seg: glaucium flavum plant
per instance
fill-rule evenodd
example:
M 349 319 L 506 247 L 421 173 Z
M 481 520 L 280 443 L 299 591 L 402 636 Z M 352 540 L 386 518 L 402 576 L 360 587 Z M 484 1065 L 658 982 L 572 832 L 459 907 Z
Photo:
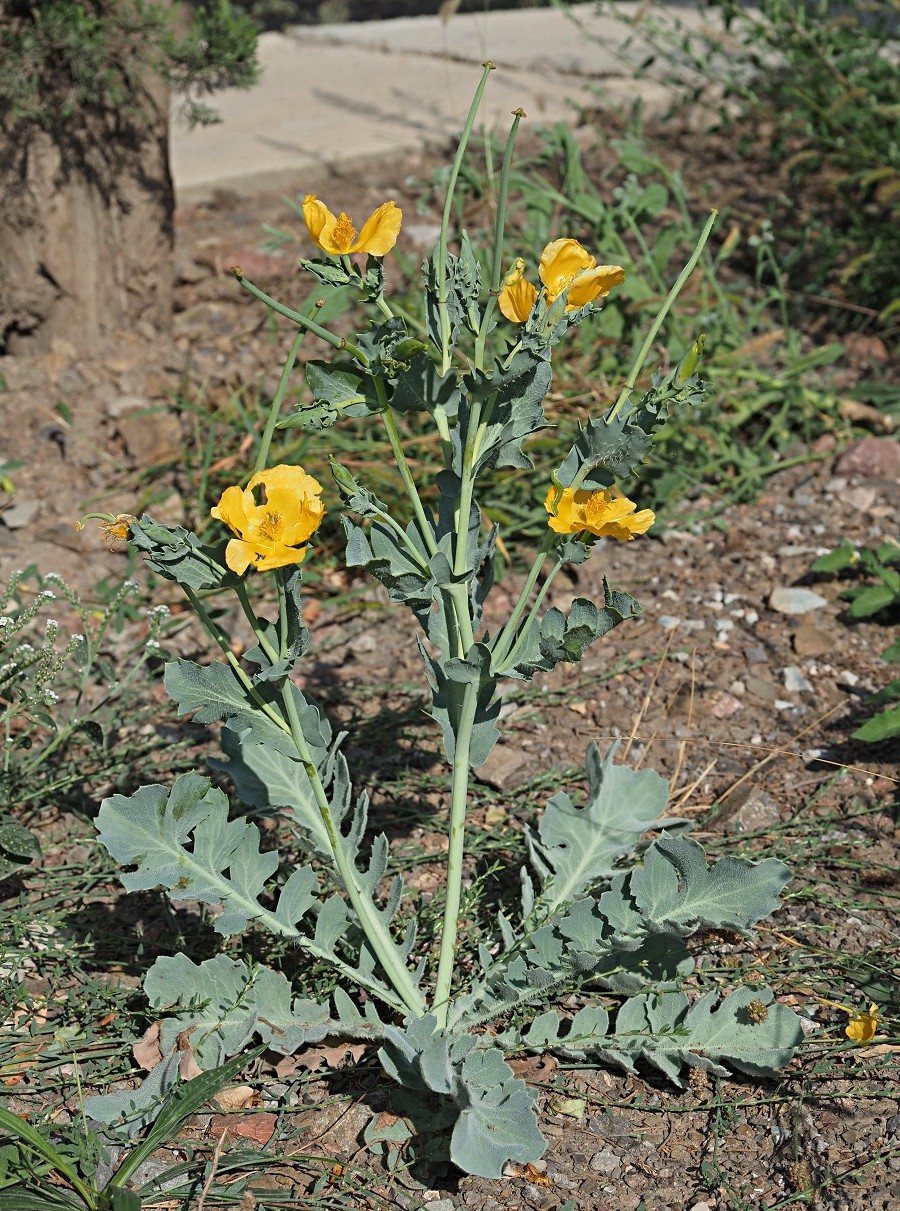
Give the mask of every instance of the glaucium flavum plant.
M 197 773 L 104 800 L 98 821 L 101 842 L 122 867 L 127 890 L 163 887 L 171 898 L 221 906 L 214 928 L 228 938 L 250 926 L 275 933 L 337 972 L 337 987 L 326 1004 L 309 998 L 278 971 L 224 952 L 197 965 L 183 954 L 156 959 L 143 984 L 151 1006 L 161 1016 L 162 1061 L 138 1090 L 88 1100 L 88 1114 L 133 1132 L 156 1114 L 160 1096 L 177 1081 L 181 1046 L 206 1070 L 254 1041 L 284 1056 L 327 1037 L 373 1041 L 384 1070 L 450 1134 L 450 1157 L 463 1171 L 496 1178 L 507 1161 L 532 1162 L 545 1151 L 531 1092 L 506 1063 L 507 1054 L 550 1050 L 574 1060 L 600 1058 L 631 1071 L 643 1061 L 678 1083 L 686 1066 L 767 1076 L 789 1060 L 801 1036 L 798 1018 L 759 984 L 691 999 L 682 988 L 694 965 L 686 939 L 711 926 L 746 932 L 774 908 L 790 873 L 781 862 L 724 858 L 709 866 L 699 843 L 664 830 L 687 822 L 663 818 L 668 787 L 653 770 L 632 771 L 588 746 L 587 795 L 581 806 L 557 793 L 525 834 L 519 912 L 498 916 L 493 944 L 457 954 L 470 771 L 486 761 L 498 737 L 501 683 L 579 661 L 589 644 L 640 613 L 639 603 L 604 579 L 602 602 L 576 598 L 567 613 L 546 603 L 560 569 L 586 561 L 598 537 L 632 542 L 654 523 L 614 486 L 635 471 L 670 409 L 700 401 L 699 340 L 676 369 L 639 394 L 634 385 L 658 328 L 696 262 L 714 220 L 713 214 L 609 411 L 586 424 L 557 468 L 533 472 L 546 482 L 547 529 L 507 622 L 492 634 L 482 624 L 499 528 L 485 525 L 475 490 L 486 469 L 533 468 L 522 441 L 546 426 L 542 406 L 568 327 L 586 322 L 625 275 L 621 266 L 600 265 L 574 238 L 555 239 L 539 259 L 540 289 L 528 281 L 521 259 L 503 277 L 502 258 L 506 185 L 521 111 L 515 113 L 503 163 L 488 280 L 464 230 L 450 252 L 449 223 L 455 184 L 490 67 L 486 64 L 451 173 L 439 242 L 424 264 L 425 329 L 414 334 L 386 300 L 383 259 L 397 241 L 402 213 L 389 201 L 359 229 L 309 194 L 302 208 L 309 232 L 326 257 L 300 262 L 322 290 L 353 285 L 375 310 L 369 328 L 350 342 L 315 321 L 321 298 L 300 313 L 271 298 L 234 270 L 240 285 L 298 327 L 247 484 L 228 487 L 211 514 L 223 524 L 223 541 L 206 544 L 188 530 L 122 515 L 102 519 L 114 537 L 126 530 L 152 570 L 180 585 L 222 655 L 207 666 L 179 659 L 166 666 L 165 684 L 180 713 L 221 726 L 223 758 L 209 763 L 231 780 L 242 813 L 230 820 L 227 795 Z M 316 703 L 293 679 L 310 646 L 302 618 L 302 568 L 323 515 L 323 486 L 299 466 L 266 467 L 274 428 L 324 429 L 347 417 L 370 417 L 388 433 L 411 521 L 332 459 L 330 472 L 343 501 L 347 566 L 364 569 L 414 615 L 431 704 L 450 770 L 446 905 L 438 937 L 420 937 L 399 874 L 391 879 L 388 839 L 367 834 L 367 792 L 353 787 L 340 743 Z M 405 454 L 397 416 L 411 411 L 432 417 L 443 455 L 433 507 L 422 497 Z M 283 878 L 277 851 L 261 850 L 253 809 L 288 815 L 302 837 L 310 861 Z M 332 348 L 333 359 L 307 361 L 304 375 L 314 401 L 282 417 L 282 404 L 301 341 L 310 333 Z M 257 642 L 239 659 L 208 603 L 221 593 L 234 593 Z M 248 595 L 247 578 L 270 575 L 278 596 L 277 618 L 258 617 Z M 573 1014 L 552 1007 L 573 992 L 583 1005 Z M 349 258 L 367 253 L 364 269 Z

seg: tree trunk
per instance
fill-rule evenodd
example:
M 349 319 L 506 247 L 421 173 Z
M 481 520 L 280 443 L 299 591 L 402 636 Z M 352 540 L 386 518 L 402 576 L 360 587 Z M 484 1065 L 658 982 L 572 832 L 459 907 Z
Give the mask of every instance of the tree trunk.
M 157 80 L 143 86 L 136 108 L 127 114 L 95 110 L 82 111 L 77 123 L 61 122 L 58 130 L 47 130 L 22 122 L 0 122 L 0 261 L 0 353 L 43 352 L 60 336 L 85 355 L 100 350 L 109 336 L 122 328 L 151 334 L 166 329 L 170 321 L 173 280 L 173 224 L 174 196 L 168 157 L 168 89 Z

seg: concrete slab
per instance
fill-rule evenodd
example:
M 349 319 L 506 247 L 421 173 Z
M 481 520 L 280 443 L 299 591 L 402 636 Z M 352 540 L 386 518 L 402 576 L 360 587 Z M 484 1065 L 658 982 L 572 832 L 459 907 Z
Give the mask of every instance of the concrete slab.
M 640 94 L 651 111 L 667 103 L 664 84 L 650 80 L 635 82 L 622 48 L 629 31 L 622 23 L 596 14 L 592 4 L 575 6 L 579 25 L 555 8 L 453 16 L 444 24 L 437 17 L 302 28 L 260 37 L 259 53 L 264 72 L 261 82 L 250 91 L 227 90 L 212 99 L 223 120 L 219 124 L 187 133 L 174 122 L 170 153 L 179 204 L 206 199 L 218 187 L 243 193 L 280 188 L 303 193 L 303 177 L 358 160 L 396 158 L 398 162 L 426 149 L 448 145 L 463 122 L 480 75 L 479 64 L 489 57 L 495 64 L 480 116 L 481 125 L 506 133 L 510 112 L 521 105 L 533 125 L 574 118 L 578 106 L 597 103 L 599 86 L 615 99 L 630 101 Z M 676 9 L 679 18 L 694 10 Z
M 642 60 L 651 49 L 647 40 L 631 35 L 626 23 L 651 8 L 654 26 L 675 30 L 679 25 L 695 31 L 710 21 L 691 4 L 648 4 L 640 0 L 619 0 L 615 5 L 616 16 L 599 12 L 596 3 L 569 4 L 564 8 L 537 8 L 451 15 L 446 21 L 436 15 L 367 22 L 296 27 L 286 31 L 303 44 L 357 46 L 399 55 L 422 55 L 479 64 L 489 59 L 499 67 L 592 78 L 631 74 L 628 63 Z M 624 54 L 626 40 L 631 42 L 628 54 Z

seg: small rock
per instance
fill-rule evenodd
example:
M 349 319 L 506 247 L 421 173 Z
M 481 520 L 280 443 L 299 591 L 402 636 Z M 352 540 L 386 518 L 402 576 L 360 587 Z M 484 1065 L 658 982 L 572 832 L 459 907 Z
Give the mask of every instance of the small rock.
M 726 831 L 731 833 L 764 831 L 780 824 L 780 814 L 777 804 L 767 793 L 759 788 L 752 787 L 736 792 L 729 804 L 729 813 L 724 825 Z
M 713 1205 L 706 1201 L 699 1201 L 690 1207 L 688 1211 L 714 1211 Z
M 782 676 L 784 687 L 788 692 L 795 693 L 810 693 L 814 692 L 814 688 L 812 684 L 797 666 L 787 666 L 782 669 Z
M 743 705 L 736 697 L 725 691 L 721 691 L 711 709 L 711 714 L 718 719 L 725 719 L 737 713 L 743 709 Z
M 666 615 L 662 615 L 657 618 L 657 623 L 662 629 L 669 631 L 674 630 L 682 623 L 682 619 L 676 616 Z
M 119 434 L 126 446 L 129 455 L 137 466 L 143 468 L 177 460 L 183 456 L 184 441 L 180 422 L 174 414 L 165 412 L 130 414 L 120 418 L 117 426 Z
M 608 1176 L 618 1173 L 621 1167 L 620 1159 L 612 1153 L 608 1151 L 603 1151 L 594 1155 L 589 1162 L 589 1166 L 592 1171 Z
M 797 615 L 821 608 L 827 604 L 827 600 L 820 595 L 808 589 L 784 586 L 776 586 L 770 595 L 768 603 L 769 607 L 779 613 L 791 615 Z
M 861 486 L 848 490 L 844 495 L 842 503 L 846 505 L 860 513 L 867 513 L 878 500 L 878 493 L 875 488 L 868 486 Z
M 768 661 L 768 656 L 765 649 L 759 645 L 751 645 L 744 648 L 744 656 L 748 664 L 766 664 Z
M 423 1204 L 426 1211 L 454 1211 L 454 1201 L 450 1198 L 442 1198 L 436 1200 L 430 1201 Z
M 745 681 L 746 690 L 749 694 L 764 701 L 773 702 L 778 698 L 778 687 L 771 682 L 754 676 L 746 676 Z
M 532 775 L 528 755 L 512 745 L 496 745 L 485 764 L 475 770 L 475 776 L 478 781 L 495 789 L 502 791 L 524 785 Z
M 792 640 L 795 653 L 802 658 L 807 658 L 823 655 L 833 651 L 836 645 L 835 638 L 827 631 L 812 624 L 807 623 L 799 626 L 793 636 Z
M 841 683 L 850 687 L 854 687 L 858 684 L 860 679 L 858 675 L 849 670 L 842 670 L 838 675 L 838 681 Z
M 900 478 L 900 442 L 893 438 L 866 437 L 854 445 L 841 456 L 836 465 L 835 469 L 838 475 L 850 476 L 854 475 L 872 478 Z
M 41 502 L 36 499 L 16 499 L 5 509 L 0 514 L 3 523 L 8 529 L 13 530 L 24 528 L 30 524 L 36 517 L 41 507 Z

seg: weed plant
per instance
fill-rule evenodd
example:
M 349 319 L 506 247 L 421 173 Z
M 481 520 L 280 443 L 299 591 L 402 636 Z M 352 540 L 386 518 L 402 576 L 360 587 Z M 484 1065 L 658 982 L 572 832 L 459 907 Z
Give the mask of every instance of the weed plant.
M 40 574 L 34 568 L 12 574 L 0 591 L 0 725 L 4 743 L 0 787 L 0 811 L 38 820 L 51 807 L 83 805 L 88 783 L 123 777 L 126 769 L 137 764 L 138 751 L 132 739 L 123 743 L 119 735 L 125 703 L 131 702 L 145 683 L 148 667 L 165 654 L 160 638 L 169 613 L 166 606 L 137 609 L 138 584 L 128 579 L 111 586 L 103 606 L 88 605 L 74 589 L 54 573 Z M 0 878 L 10 874 L 14 855 L 8 848 L 14 836 L 31 849 L 18 855 L 22 860 L 36 855 L 16 827 L 9 823 L 0 832 L 0 846 L 7 850 L 0 868 Z M 125 653 L 124 669 L 111 658 L 110 639 L 128 618 L 140 620 L 135 641 L 115 644 Z M 131 726 L 138 727 L 140 711 L 131 713 Z
M 763 0 L 751 6 L 732 0 L 710 0 L 700 6 L 714 17 L 697 28 L 681 24 L 675 14 L 641 10 L 633 17 L 624 16 L 618 6 L 601 4 L 602 10 L 631 24 L 653 51 L 641 66 L 664 62 L 667 82 L 679 90 L 679 106 L 702 103 L 718 113 L 720 129 L 744 151 L 764 159 L 773 175 L 781 174 L 788 197 L 786 205 L 772 197 L 773 219 L 777 210 L 777 252 L 791 287 L 811 297 L 822 293 L 847 309 L 833 313 L 846 329 L 882 327 L 893 331 L 898 321 L 900 265 L 896 228 L 900 191 L 900 110 L 898 106 L 897 75 L 900 25 L 896 0 L 869 0 L 849 5 L 840 0 Z
M 841 596 L 848 602 L 847 617 L 851 620 L 871 618 L 880 619 L 889 624 L 896 623 L 900 609 L 900 542 L 890 539 L 876 548 L 858 547 L 845 543 L 814 561 L 811 572 L 823 574 L 845 574 L 862 581 L 843 590 Z M 900 735 L 900 678 L 895 678 L 865 700 L 865 706 L 876 708 L 875 713 L 853 733 L 854 738 L 873 743 L 892 739 Z M 882 652 L 882 659 L 889 663 L 900 663 L 900 640 L 895 640 Z
M 711 991 L 693 1002 L 685 984 L 695 964 L 685 940 L 714 925 L 746 933 L 774 908 L 790 873 L 780 861 L 725 858 L 711 866 L 679 818 L 664 818 L 668 788 L 653 770 L 633 771 L 588 746 L 585 806 L 559 792 L 525 835 L 519 902 L 492 921 L 475 951 L 465 949 L 467 814 L 471 808 L 471 770 L 485 764 L 499 736 L 500 684 L 580 661 L 588 646 L 641 612 L 639 603 L 604 577 L 601 602 L 576 597 L 567 612 L 546 604 L 558 574 L 585 561 L 598 540 L 639 540 L 656 520 L 617 487 L 634 475 L 669 413 L 702 403 L 701 336 L 640 388 L 641 370 L 715 223 L 713 211 L 664 298 L 658 298 L 614 400 L 583 424 L 561 462 L 539 475 L 523 443 L 548 427 L 543 407 L 567 335 L 590 321 L 627 274 L 619 263 L 601 264 L 572 236 L 550 238 L 539 259 L 537 285 L 522 256 L 504 264 L 504 229 L 515 140 L 522 114 L 517 112 L 505 147 L 485 270 L 467 231 L 452 226 L 456 184 L 492 64 L 486 64 L 449 177 L 439 240 L 422 267 L 423 331 L 412 330 L 386 294 L 384 260 L 397 242 L 403 216 L 392 200 L 378 207 L 359 228 L 309 193 L 302 208 L 305 225 L 324 257 L 301 262 L 320 289 L 303 313 L 272 297 L 234 270 L 239 285 L 296 328 L 248 478 L 226 487 L 210 514 L 231 536 L 204 541 L 188 530 L 125 514 L 100 517 L 109 537 L 133 542 L 152 571 L 179 585 L 222 659 L 169 661 L 164 682 L 180 713 L 221 726 L 222 760 L 211 764 L 231 780 L 243 811 L 232 819 L 227 795 L 198 773 L 103 800 L 98 835 L 131 892 L 163 887 L 172 900 L 212 904 L 215 931 L 226 937 L 262 931 L 332 969 L 337 979 L 327 995 L 248 954 L 221 951 L 197 964 L 187 953 L 159 957 L 145 974 L 144 989 L 160 1020 L 160 1057 L 142 1087 L 89 1098 L 84 1109 L 93 1119 L 130 1138 L 150 1127 L 188 1067 L 216 1069 L 255 1040 L 285 1057 L 326 1038 L 376 1043 L 382 1069 L 399 1088 L 408 1135 L 448 1135 L 449 1157 L 464 1172 L 498 1178 L 507 1162 L 531 1163 L 545 1150 L 531 1095 L 504 1058 L 512 1052 L 553 1050 L 575 1060 L 597 1055 L 630 1071 L 645 1062 L 678 1083 L 683 1066 L 769 1075 L 788 1062 L 802 1035 L 797 1017 L 763 985 Z M 303 616 L 302 568 L 324 515 L 323 486 L 300 465 L 269 463 L 276 430 L 331 431 L 348 417 L 383 426 L 406 511 L 379 497 L 331 453 L 331 474 L 343 502 L 347 565 L 368 574 L 413 615 L 430 705 L 450 774 L 440 913 L 422 913 L 391 862 L 387 836 L 369 837 L 369 794 L 354 790 L 342 745 L 317 702 L 291 676 L 311 647 Z M 542 526 L 529 572 L 504 619 L 486 621 L 499 529 L 477 497 L 507 468 L 540 480 Z M 408 413 L 434 428 L 442 469 L 423 496 L 396 419 Z M 350 286 L 368 303 L 370 320 L 360 333 L 340 336 L 319 321 L 329 292 Z M 290 874 L 250 818 L 254 811 L 286 813 L 306 852 Z M 310 334 L 332 350 L 303 366 L 311 400 L 282 411 L 301 344 Z M 237 650 L 216 600 L 233 595 L 252 644 Z M 253 574 L 272 575 L 278 612 L 268 619 L 247 589 Z M 554 1008 L 565 991 L 580 994 L 575 1016 Z

